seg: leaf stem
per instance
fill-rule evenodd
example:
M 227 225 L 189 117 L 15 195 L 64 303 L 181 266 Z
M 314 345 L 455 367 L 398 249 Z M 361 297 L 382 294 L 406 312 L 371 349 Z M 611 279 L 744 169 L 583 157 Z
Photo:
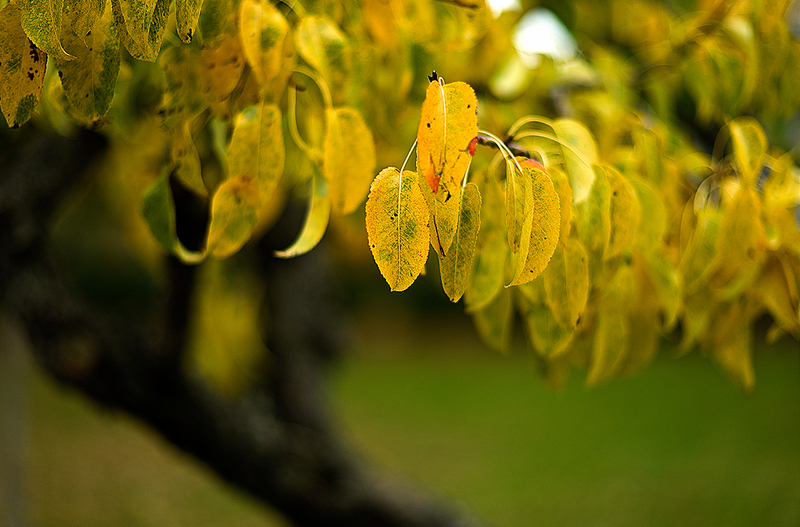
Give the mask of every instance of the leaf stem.
M 412 153 L 416 147 L 417 145 L 417 140 L 415 137 L 415 140 L 406 157 L 401 167 L 400 172 L 402 176 L 402 174 Z
M 298 66 L 294 71 L 295 73 L 299 73 L 308 77 L 316 84 L 322 95 L 324 103 L 327 109 L 333 108 L 333 105 L 331 93 L 327 84 L 316 72 L 304 66 Z

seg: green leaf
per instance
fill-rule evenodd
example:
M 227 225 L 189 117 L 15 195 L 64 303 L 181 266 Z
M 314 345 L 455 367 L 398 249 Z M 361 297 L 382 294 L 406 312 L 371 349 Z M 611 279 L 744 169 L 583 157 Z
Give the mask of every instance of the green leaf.
M 767 138 L 760 124 L 754 118 L 745 116 L 732 120 L 728 124 L 733 146 L 733 155 L 739 170 L 739 174 L 746 186 L 751 187 L 755 185 L 765 161 L 768 148 Z
M 460 203 L 461 207 L 455 234 L 451 248 L 447 256 L 440 258 L 440 273 L 444 291 L 452 302 L 457 302 L 465 292 L 470 275 L 480 223 L 481 197 L 477 187 L 474 183 L 470 182 L 462 188 Z
M 28 121 L 34 113 L 42 94 L 47 57 L 45 53 L 35 46 L 26 35 L 21 26 L 19 9 L 16 4 L 7 4 L 0 12 L 0 107 L 10 128 L 16 128 Z
M 272 199 L 284 171 L 285 157 L 285 147 L 283 136 L 281 111 L 276 105 L 263 103 L 245 109 L 236 118 L 230 144 L 227 151 L 228 164 L 230 177 L 250 177 L 256 182 L 262 204 Z
M 520 314 L 526 325 L 528 336 L 532 345 L 540 356 L 550 358 L 560 356 L 567 351 L 575 336 L 575 331 L 564 329 L 562 325 L 557 322 L 551 310 L 546 303 L 543 281 L 542 279 L 536 279 L 520 287 L 521 294 L 516 295 L 517 301 L 520 307 Z
M 262 87 L 279 76 L 283 68 L 284 42 L 289 31 L 289 25 L 282 13 L 270 2 L 264 0 L 243 0 L 240 11 L 240 32 L 245 55 L 257 78 L 259 83 Z
M 131 55 L 136 59 L 151 62 L 155 61 L 159 54 L 169 13 L 170 0 L 111 0 L 114 15 L 121 42 Z
M 182 42 L 189 44 L 196 32 L 201 8 L 203 4 L 203 0 L 175 0 L 176 20 L 178 34 Z
M 305 254 L 318 245 L 327 228 L 330 216 L 331 202 L 327 180 L 316 172 L 313 176 L 309 207 L 303 227 L 295 242 L 285 250 L 275 252 L 275 256 L 282 258 L 291 258 Z
M 366 206 L 366 226 L 371 251 L 381 273 L 392 291 L 401 291 L 406 289 L 412 284 L 423 269 L 427 259 L 429 232 L 429 213 L 420 187 L 418 175 L 411 171 L 404 171 L 401 179 L 398 168 L 384 168 L 372 183 Z
M 472 275 L 464 295 L 467 311 L 472 311 L 480 309 L 489 303 L 500 291 L 503 287 L 503 274 L 507 256 L 509 251 L 505 233 L 503 191 L 496 181 L 489 179 L 483 187 L 483 197 L 481 209 L 481 224 L 476 247 L 475 262 Z
M 142 213 L 156 240 L 169 250 L 173 251 L 178 243 L 175 225 L 175 217 L 174 202 L 170 188 L 168 175 L 163 175 L 146 191 L 142 198 Z
M 194 142 L 191 131 L 192 125 L 192 121 L 188 120 L 175 129 L 172 139 L 171 155 L 175 168 L 174 175 L 189 189 L 201 196 L 207 196 L 208 190 L 202 177 L 201 163 L 198 151 Z
M 639 209 L 634 189 L 620 173 L 608 166 L 606 173 L 610 189 L 610 227 L 609 244 L 604 258 L 609 258 L 619 255 L 632 244 L 639 222 Z
M 589 288 L 589 277 L 588 260 L 586 252 L 578 240 L 570 239 L 565 247 L 557 247 L 549 264 L 542 273 L 546 297 L 546 301 L 558 323 L 568 330 L 574 330 L 587 304 Z
M 60 40 L 62 25 L 63 0 L 18 0 L 22 27 L 30 40 L 40 49 L 52 57 L 62 60 L 69 60 L 75 58 L 65 51 Z
M 559 240 L 559 231 L 561 223 L 560 202 L 559 196 L 550 178 L 543 170 L 527 165 L 523 165 L 523 177 L 528 178 L 530 182 L 532 201 L 532 210 L 526 219 L 522 229 L 516 271 L 510 286 L 527 283 L 540 275 L 548 264 L 555 250 Z
M 487 346 L 498 351 L 504 352 L 509 349 L 511 340 L 513 319 L 512 293 L 510 289 L 502 289 L 489 304 L 471 314 L 479 336 Z
M 257 221 L 257 212 L 260 206 L 258 189 L 254 181 L 246 176 L 227 179 L 217 189 L 212 199 L 211 208 L 211 218 L 208 230 L 206 250 L 209 255 L 219 258 L 225 258 L 237 252 L 248 241 Z
M 321 74 L 329 84 L 335 99 L 338 99 L 337 94 L 342 93 L 350 75 L 352 58 L 350 46 L 347 37 L 340 29 L 337 24 L 326 16 L 311 15 L 303 17 L 296 32 L 296 44 L 299 54 L 307 63 Z
M 589 193 L 584 201 L 576 202 L 574 209 L 574 219 L 578 235 L 588 251 L 604 255 L 609 245 L 611 226 L 610 210 L 611 204 L 611 191 L 607 175 L 613 172 L 612 168 L 598 165 L 594 165 L 594 180 Z
M 553 124 L 553 128 L 559 141 L 563 144 L 562 151 L 565 169 L 567 173 L 572 190 L 574 203 L 578 204 L 587 199 L 592 188 L 595 175 L 592 167 L 597 161 L 597 147 L 594 139 L 589 131 L 579 122 L 569 119 L 558 119 Z
M 111 6 L 107 5 L 104 15 L 97 20 L 89 34 L 81 36 L 69 30 L 63 32 L 63 44 L 76 58 L 72 60 L 63 60 L 56 57 L 55 61 L 65 94 L 76 116 L 86 123 L 95 123 L 107 114 L 110 108 L 115 91 L 120 64 L 119 38 L 113 18 Z
M 326 110 L 326 130 L 323 145 L 323 173 L 329 179 L 333 211 L 342 214 L 348 214 L 354 211 L 360 206 L 368 192 L 373 176 L 376 160 L 375 148 L 372 134 L 359 113 L 351 108 L 336 108 Z

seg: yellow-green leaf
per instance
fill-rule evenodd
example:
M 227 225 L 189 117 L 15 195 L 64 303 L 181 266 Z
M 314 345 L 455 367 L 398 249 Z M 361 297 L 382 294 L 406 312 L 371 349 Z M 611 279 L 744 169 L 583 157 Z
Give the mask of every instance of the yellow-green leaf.
M 334 96 L 338 100 L 348 80 L 351 68 L 351 50 L 346 36 L 333 21 L 326 16 L 310 15 L 302 18 L 296 33 L 296 43 L 299 54 L 309 65 L 322 74 L 329 84 Z
M 243 0 L 240 10 L 240 32 L 245 56 L 262 87 L 277 77 L 282 70 L 284 43 L 289 29 L 289 25 L 282 13 L 270 2 L 266 0 Z
M 465 176 L 471 161 L 478 129 L 477 112 L 477 100 L 474 92 L 470 86 L 462 82 L 458 82 L 442 85 L 436 80 L 429 84 L 423 104 L 417 134 L 417 171 L 424 176 L 439 203 L 445 203 L 458 194 L 461 182 Z M 449 240 L 442 240 L 445 251 L 449 248 Z
M 502 289 L 504 268 L 508 252 L 508 246 L 504 230 L 503 193 L 498 183 L 490 178 L 484 186 L 481 210 L 481 226 L 478 238 L 472 276 L 469 282 L 464 296 L 468 312 L 480 309 L 489 303 Z
M 323 146 L 323 172 L 329 181 L 333 211 L 342 214 L 348 214 L 356 210 L 363 201 L 368 192 L 373 176 L 376 160 L 375 148 L 372 134 L 359 113 L 351 108 L 338 108 L 326 110 L 326 130 Z
M 330 216 L 331 204 L 327 180 L 316 172 L 311 180 L 312 186 L 309 206 L 303 228 L 294 243 L 284 251 L 275 251 L 275 256 L 282 258 L 291 258 L 305 254 L 318 245 L 327 229 Z
M 172 159 L 175 166 L 174 175 L 188 188 L 200 195 L 205 196 L 209 193 L 202 177 L 201 163 L 198 151 L 192 137 L 191 129 L 192 125 L 189 119 L 181 125 L 177 127 L 174 131 L 172 143 Z
M 589 274 L 587 254 L 578 240 L 570 239 L 565 247 L 557 247 L 549 264 L 545 269 L 542 275 L 546 294 L 546 301 L 558 323 L 568 330 L 574 330 L 585 307 L 588 299 L 589 285 Z
M 283 138 L 281 110 L 275 105 L 263 103 L 245 109 L 236 118 L 230 144 L 227 150 L 227 157 L 230 177 L 248 176 L 256 182 L 262 204 L 268 202 L 273 196 L 284 170 L 285 158 L 285 146 Z
M 646 271 L 663 311 L 663 326 L 667 329 L 671 328 L 677 321 L 677 317 L 681 306 L 682 292 L 680 278 L 676 269 L 666 258 L 661 251 L 652 251 L 642 256 L 646 267 Z
M 607 250 L 609 243 L 611 226 L 610 221 L 611 191 L 608 180 L 607 173 L 612 172 L 613 168 L 597 165 L 593 165 L 595 177 L 589 193 L 583 201 L 576 200 L 576 204 L 574 208 L 574 218 L 578 235 L 589 251 L 595 252 L 602 256 Z
M 597 162 L 597 148 L 596 143 L 590 132 L 579 122 L 569 119 L 558 119 L 552 124 L 557 137 L 562 144 L 561 148 L 565 167 L 573 194 L 574 203 L 578 204 L 587 199 L 592 188 L 595 175 L 592 165 Z
M 619 255 L 630 246 L 634 238 L 639 221 L 639 210 L 635 192 L 632 187 L 622 175 L 611 167 L 607 167 L 605 172 L 608 179 L 610 190 L 610 228 L 609 245 L 604 257 L 609 258 Z
M 472 314 L 476 329 L 483 342 L 488 346 L 498 351 L 505 352 L 509 348 L 511 339 L 513 319 L 512 294 L 510 289 L 503 289 L 491 302 L 482 308 L 473 312 Z
M 174 250 L 178 242 L 176 232 L 174 202 L 170 188 L 168 175 L 163 175 L 145 192 L 142 198 L 142 212 L 155 239 L 170 251 Z
M 757 180 L 766 159 L 768 145 L 766 136 L 760 124 L 753 117 L 743 116 L 729 122 L 728 127 L 730 131 L 733 147 L 733 153 L 739 172 L 740 177 L 747 186 L 752 187 Z
M 52 57 L 64 60 L 75 58 L 65 51 L 60 40 L 62 25 L 63 0 L 20 0 L 18 4 L 20 12 L 22 27 L 30 40 L 40 49 Z
M 444 257 L 440 257 L 440 273 L 444 291 L 452 302 L 457 302 L 464 293 L 471 270 L 480 223 L 481 197 L 477 187 L 474 183 L 470 182 L 462 188 L 460 204 L 460 212 L 451 251 Z
M 664 203 L 652 188 L 646 183 L 637 179 L 631 179 L 627 181 L 633 190 L 640 211 L 639 220 L 634 236 L 634 245 L 642 252 L 648 252 L 659 246 L 667 226 L 667 221 Z
M 531 179 L 518 169 L 516 164 L 512 158 L 506 156 L 505 200 L 506 228 L 508 244 L 512 252 L 517 253 L 519 250 L 526 219 L 530 217 L 533 206 L 533 196 L 531 188 Z
M 620 369 L 624 362 L 629 330 L 628 321 L 624 314 L 618 311 L 608 311 L 598 310 L 596 329 L 592 343 L 591 362 L 585 383 L 589 386 L 594 386 L 611 377 Z
M 190 43 L 196 32 L 199 17 L 203 1 L 201 0 L 175 0 L 176 22 L 179 37 L 185 43 Z
M 532 345 L 539 355 L 550 358 L 558 356 L 567 351 L 575 336 L 575 332 L 565 329 L 556 320 L 551 310 L 546 303 L 543 282 L 540 278 L 521 286 L 522 293 L 516 296 L 520 309 L 520 314 L 526 325 L 528 336 Z
M 83 40 L 93 29 L 96 22 L 110 6 L 106 0 L 66 0 L 64 12 L 68 14 L 69 26 L 74 33 Z
M 159 56 L 158 63 L 164 73 L 165 85 L 162 106 L 162 124 L 167 128 L 175 128 L 182 125 L 183 121 L 194 119 L 197 115 L 208 107 L 211 91 L 211 87 L 206 78 L 201 74 L 200 59 L 200 54 L 196 46 L 186 46 L 182 45 L 168 48 Z
M 696 224 L 680 263 L 680 270 L 685 282 L 686 291 L 691 292 L 707 283 L 707 272 L 714 259 L 721 214 L 717 209 L 701 209 L 696 212 Z
M 788 269 L 777 260 L 772 260 L 771 264 L 764 271 L 756 284 L 755 289 L 763 304 L 768 310 L 774 321 L 785 331 L 800 341 L 800 307 L 796 304 L 797 299 L 793 305 L 792 291 L 787 274 Z
M 704 342 L 705 347 L 720 364 L 731 379 L 746 393 L 751 393 L 755 386 L 755 375 L 752 358 L 752 345 L 753 333 L 751 315 L 748 311 L 748 306 L 743 302 L 734 302 L 721 312 L 717 314 L 709 325 L 709 331 Z
M 257 220 L 257 214 L 260 204 L 257 186 L 251 178 L 245 176 L 226 180 L 217 189 L 212 199 L 211 208 L 211 218 L 208 231 L 206 250 L 209 255 L 220 258 L 225 258 L 237 252 L 249 239 Z
M 241 77 L 246 62 L 240 40 L 234 33 L 227 38 L 218 39 L 208 45 L 204 44 L 200 52 L 200 72 L 205 79 L 204 84 L 211 85 L 211 102 L 219 102 L 225 100 L 237 86 Z
M 537 277 L 547 266 L 555 250 L 559 240 L 559 231 L 561 223 L 560 208 L 560 200 L 552 181 L 544 171 L 526 163 L 523 167 L 523 177 L 529 178 L 532 198 L 532 210 L 526 219 L 522 230 L 516 270 L 514 277 L 509 285 L 517 285 L 526 283 Z
M 28 121 L 33 114 L 39 102 L 42 93 L 47 56 L 28 39 L 20 24 L 20 13 L 17 5 L 12 3 L 5 6 L 0 12 L 0 107 L 10 128 L 16 128 Z
M 450 252 L 452 241 L 456 233 L 460 206 L 461 193 L 458 192 L 445 202 L 441 202 L 434 198 L 428 204 L 432 208 L 431 229 L 431 243 L 439 256 L 444 257 Z
M 105 13 L 96 22 L 89 34 L 81 36 L 69 30 L 63 32 L 63 43 L 67 50 L 77 58 L 73 60 L 63 60 L 56 57 L 55 61 L 65 94 L 75 114 L 86 123 L 94 123 L 108 113 L 115 91 L 120 64 L 119 38 L 113 18 L 111 6 L 107 4 Z
M 371 251 L 380 271 L 392 291 L 401 291 L 406 289 L 412 284 L 423 269 L 427 259 L 429 234 L 429 213 L 415 172 L 405 170 L 401 178 L 398 168 L 384 168 L 372 183 L 366 206 L 366 226 Z
M 561 221 L 559 237 L 559 243 L 564 244 L 569 236 L 571 230 L 572 210 L 572 205 L 573 201 L 572 190 L 566 175 L 562 170 L 557 167 L 549 167 L 548 173 L 559 196 L 559 206 L 561 217 Z
M 131 55 L 136 59 L 150 62 L 155 61 L 160 52 L 164 31 L 169 14 L 170 0 L 112 0 L 112 6 L 118 32 L 122 43 Z

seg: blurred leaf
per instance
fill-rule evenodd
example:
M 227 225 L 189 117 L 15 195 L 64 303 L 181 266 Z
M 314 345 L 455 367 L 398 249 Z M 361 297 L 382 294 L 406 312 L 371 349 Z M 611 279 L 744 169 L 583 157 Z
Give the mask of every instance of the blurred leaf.
M 41 97 L 43 86 L 47 59 L 47 55 L 31 42 L 21 27 L 20 12 L 16 4 L 7 4 L 0 12 L 0 107 L 10 128 L 16 128 L 28 121 L 34 113 Z
M 503 197 L 502 190 L 496 181 L 489 179 L 483 187 L 483 197 L 481 209 L 481 224 L 477 244 L 472 276 L 468 283 L 464 298 L 468 312 L 485 307 L 500 291 L 503 287 L 503 272 L 508 252 L 508 246 L 504 230 L 503 211 Z
M 372 134 L 359 113 L 351 108 L 326 109 L 326 130 L 323 145 L 323 173 L 329 180 L 333 212 L 344 214 L 348 214 L 354 211 L 360 206 L 368 192 L 373 176 L 376 160 L 375 148 Z
M 309 206 L 303 228 L 294 243 L 287 249 L 275 252 L 275 256 L 282 258 L 291 258 L 305 254 L 318 245 L 326 230 L 330 219 L 331 201 L 327 180 L 315 172 L 311 181 L 312 185 Z
M 480 226 L 481 197 L 477 187 L 474 183 L 470 182 L 461 189 L 460 212 L 451 251 L 445 256 L 440 258 L 440 274 L 444 290 L 452 302 L 456 302 L 460 299 L 467 287 L 467 282 L 470 276 L 478 233 Z
M 551 310 L 546 303 L 543 279 L 536 279 L 519 287 L 521 293 L 515 296 L 520 307 L 520 314 L 526 325 L 530 341 L 534 348 L 541 356 L 551 358 L 564 354 L 569 348 L 575 336 L 575 332 L 567 329 L 557 322 Z
M 257 212 L 260 206 L 259 192 L 256 183 L 250 176 L 239 176 L 225 181 L 218 187 L 212 199 L 211 206 L 211 218 L 208 230 L 206 249 L 209 255 L 219 258 L 225 258 L 237 252 L 249 239 L 257 220 Z
M 751 117 L 740 117 L 729 122 L 728 126 L 733 144 L 733 154 L 740 171 L 740 176 L 746 186 L 753 187 L 757 181 L 766 157 L 768 145 L 765 133 L 759 123 Z
M 150 62 L 155 61 L 159 54 L 170 9 L 170 0 L 111 0 L 116 25 L 122 43 L 131 55 L 136 59 Z
M 620 254 L 630 246 L 634 238 L 639 222 L 640 212 L 635 192 L 632 187 L 622 175 L 614 169 L 609 167 L 606 172 L 610 189 L 610 228 L 609 245 L 604 258 L 609 258 Z
M 549 264 L 542 274 L 546 297 L 546 301 L 558 323 L 568 330 L 574 330 L 587 303 L 589 290 L 589 274 L 587 254 L 579 241 L 571 238 L 565 247 L 557 247 Z
M 596 252 L 601 256 L 605 254 L 608 249 L 611 231 L 611 191 L 607 174 L 615 172 L 612 168 L 598 165 L 593 166 L 595 176 L 590 191 L 584 200 L 579 202 L 576 200 L 574 208 L 574 219 L 578 235 L 588 251 Z
M 533 210 L 534 204 L 533 192 L 531 188 L 531 178 L 519 170 L 513 160 L 509 157 L 505 158 L 506 167 L 505 190 L 506 229 L 508 244 L 512 252 L 517 253 L 520 249 L 524 227 Z
M 648 252 L 657 248 L 663 239 L 667 224 L 665 205 L 650 185 L 637 179 L 631 179 L 627 181 L 633 189 L 640 213 L 635 236 L 634 245 L 642 252 Z
M 569 119 L 557 119 L 552 125 L 559 141 L 565 145 L 562 150 L 565 167 L 573 194 L 574 203 L 578 204 L 587 199 L 592 188 L 595 176 L 595 172 L 592 167 L 597 161 L 597 149 L 595 141 L 590 132 L 579 122 Z
M 418 174 L 405 170 L 401 178 L 398 168 L 386 168 L 379 173 L 372 184 L 366 206 L 366 226 L 371 252 L 383 276 L 393 292 L 407 289 L 416 279 L 422 270 L 427 259 L 429 232 L 428 224 L 429 213 L 418 182 Z
M 200 157 L 191 133 L 191 129 L 192 125 L 191 121 L 187 120 L 175 129 L 172 139 L 172 159 L 175 166 L 175 170 L 174 175 L 189 189 L 201 196 L 207 196 L 208 190 L 202 177 Z
M 297 49 L 301 57 L 317 71 L 321 73 L 330 86 L 335 98 L 337 93 L 342 92 L 349 79 L 352 63 L 351 50 L 347 37 L 340 29 L 337 24 L 326 16 L 311 15 L 303 17 L 296 32 Z
M 174 203 L 169 183 L 168 175 L 162 175 L 145 193 L 142 198 L 142 212 L 155 238 L 168 250 L 173 251 L 178 242 L 175 226 L 175 216 Z
M 265 0 L 242 0 L 240 11 L 240 32 L 244 53 L 261 86 L 265 85 L 274 79 L 281 73 L 283 66 L 284 41 L 289 31 L 289 25 L 282 13 L 271 3 Z
M 493 349 L 503 352 L 509 349 L 512 334 L 513 314 L 511 289 L 503 289 L 492 301 L 480 309 L 472 312 L 473 319 L 478 334 L 486 345 Z

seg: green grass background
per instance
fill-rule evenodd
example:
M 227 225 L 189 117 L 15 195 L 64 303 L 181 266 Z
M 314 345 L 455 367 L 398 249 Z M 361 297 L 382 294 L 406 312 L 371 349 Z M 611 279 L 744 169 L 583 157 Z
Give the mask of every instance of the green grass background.
M 694 354 L 676 360 L 665 356 L 639 374 L 587 390 L 576 372 L 559 392 L 545 387 L 522 356 L 503 357 L 479 347 L 468 327 L 456 337 L 395 339 L 381 344 L 366 337 L 355 352 L 331 372 L 332 406 L 351 445 L 372 463 L 477 514 L 494 526 L 800 526 L 800 355 L 796 341 L 785 341 L 756 353 L 757 388 L 753 396 L 744 396 L 707 360 Z M 285 526 L 274 512 L 218 481 L 205 467 L 171 447 L 148 429 L 118 413 L 105 411 L 33 372 L 30 387 L 26 488 L 29 525 L 46 527 L 141 526 Z

